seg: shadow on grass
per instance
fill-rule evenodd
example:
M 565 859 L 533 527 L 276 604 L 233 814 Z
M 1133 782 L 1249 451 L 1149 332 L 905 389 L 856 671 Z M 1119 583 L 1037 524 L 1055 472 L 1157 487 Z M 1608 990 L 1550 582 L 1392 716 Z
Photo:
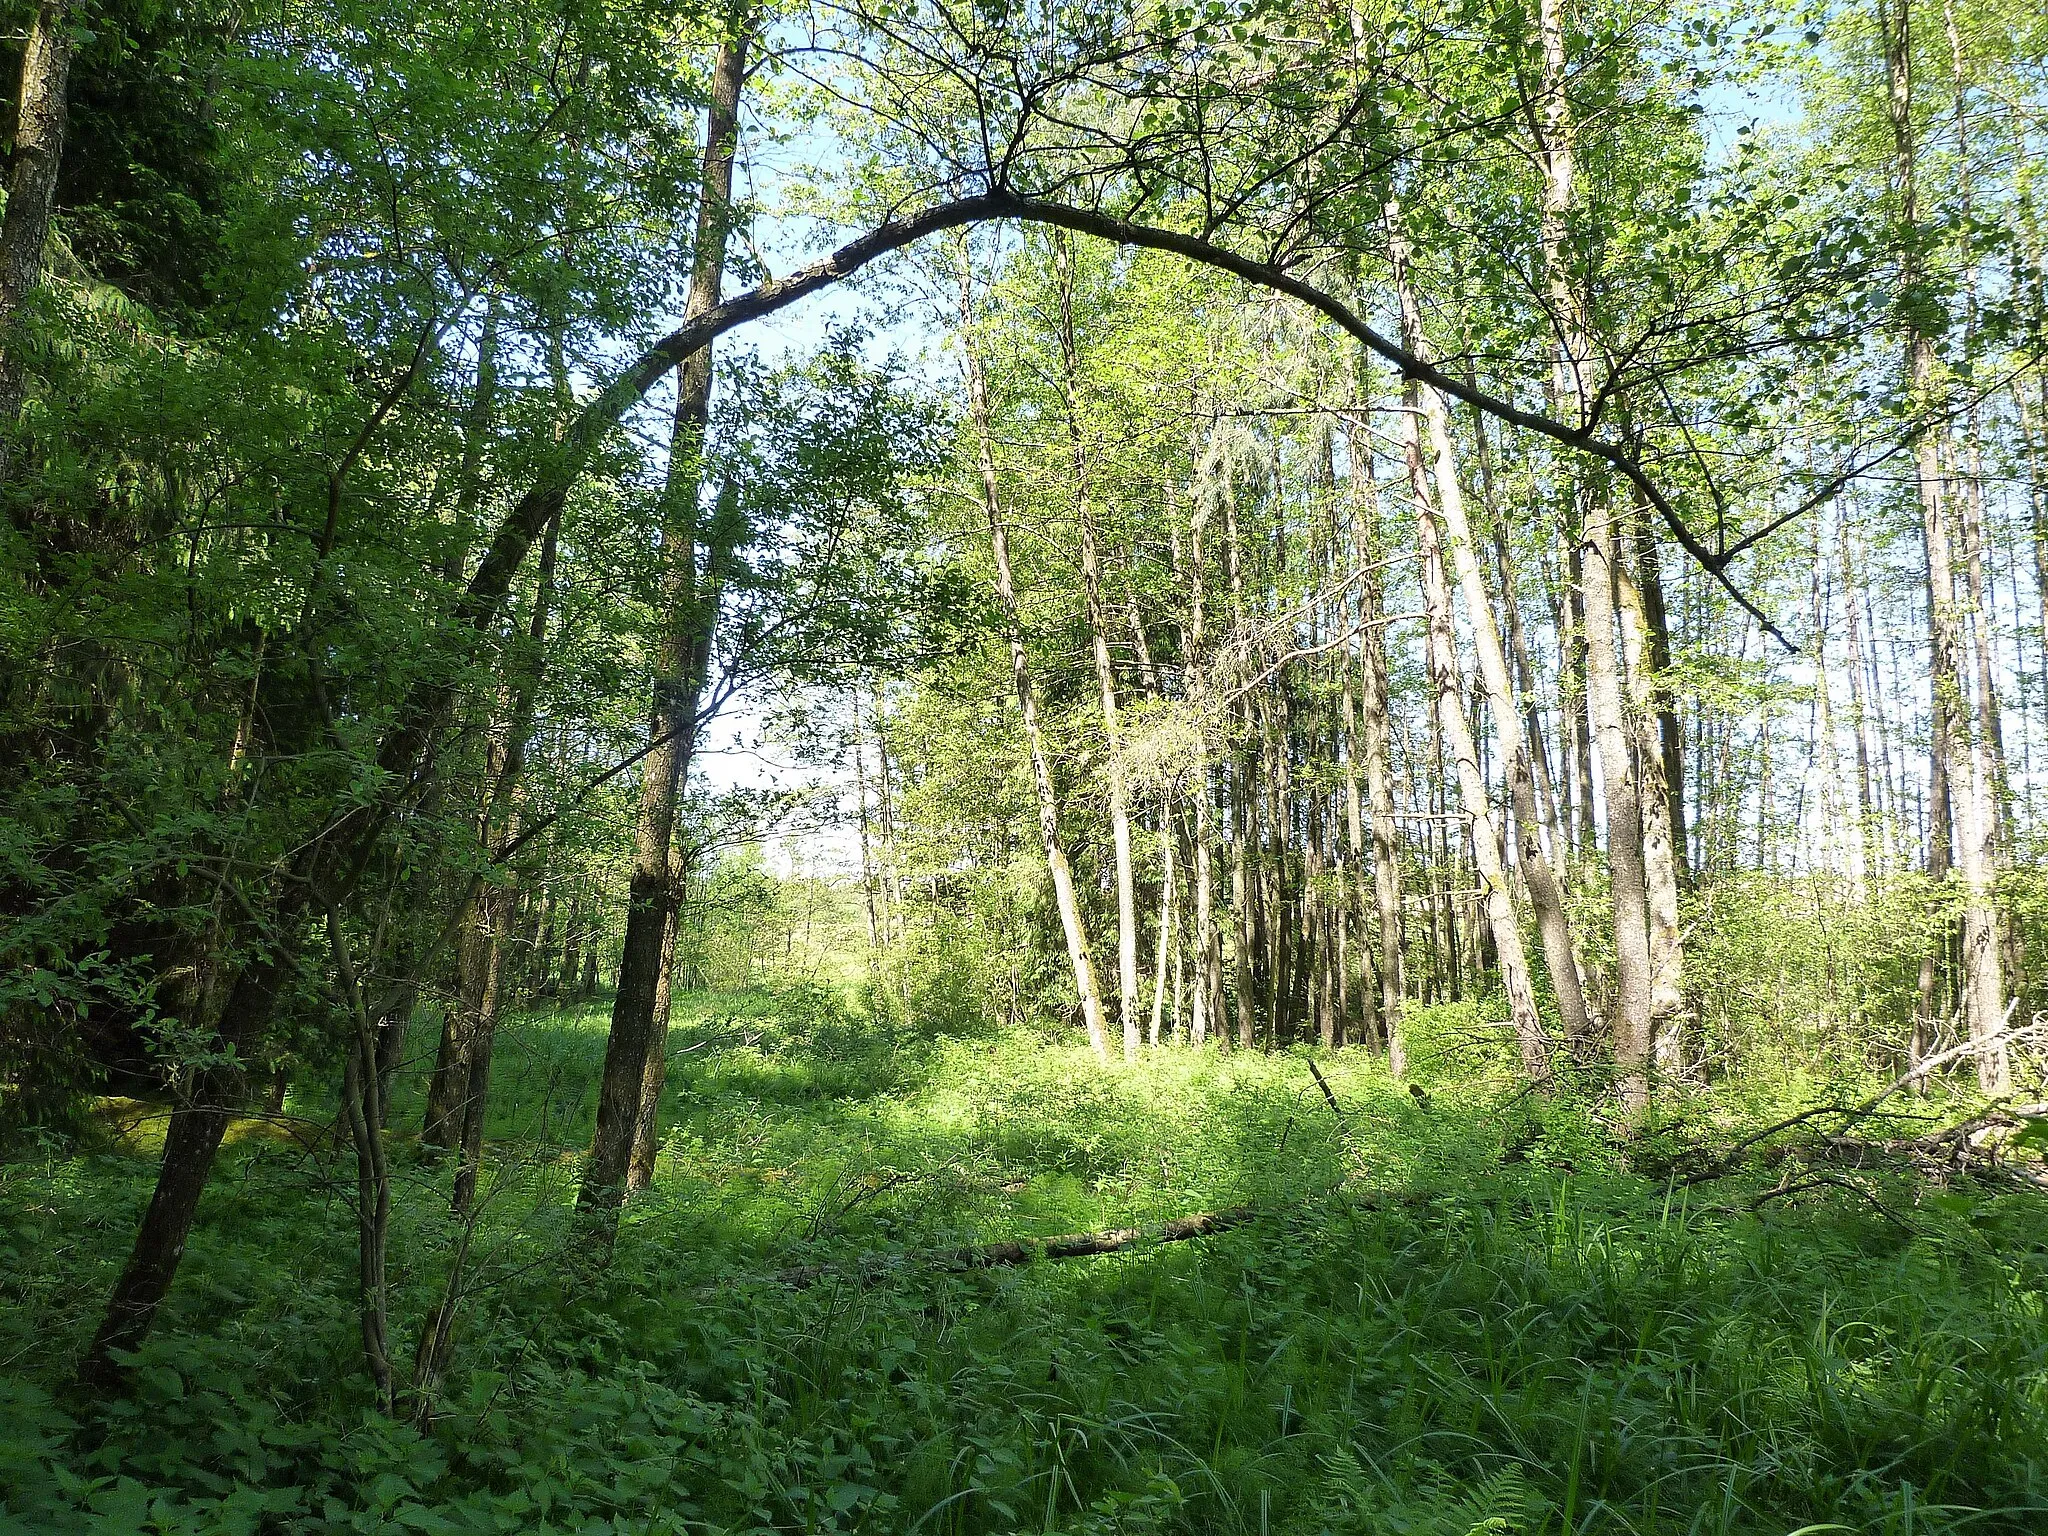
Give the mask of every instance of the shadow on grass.
M 604 1005 L 520 1016 L 501 1040 L 477 1264 L 442 1418 L 427 1438 L 365 1415 L 353 1321 L 352 1173 L 341 1156 L 250 1140 L 226 1152 L 172 1304 L 138 1367 L 134 1400 L 68 1416 L 50 1395 L 122 1253 L 148 1184 L 145 1159 L 93 1154 L 6 1169 L 0 1513 L 34 1530 L 536 1530 L 1080 1532 L 1770 1533 L 1822 1520 L 1880 1533 L 2041 1530 L 2048 1511 L 2048 1256 L 2035 1204 L 1951 1196 L 1923 1208 L 1910 1231 L 1826 1193 L 1754 1214 L 1629 1175 L 1583 1110 L 1442 1080 L 1419 1102 L 1360 1052 L 1318 1059 L 1343 1113 L 1335 1115 L 1298 1058 L 1167 1053 L 1128 1069 L 1024 1034 L 934 1040 L 745 996 L 679 998 L 660 1179 L 632 1208 L 608 1271 L 579 1260 L 569 1202 L 603 1048 Z M 915 1256 L 951 1243 L 1141 1222 L 1251 1201 L 1269 1213 L 1251 1226 L 1191 1243 L 975 1276 L 936 1273 Z M 392 1311 L 402 1353 L 432 1304 L 456 1234 L 445 1213 L 448 1169 L 401 1145 Z M 832 1267 L 801 1292 L 772 1279 L 792 1260 Z M 1369 1204 L 1363 1190 L 1426 1190 L 1425 1202 Z M 416 1068 L 395 1112 L 417 1121 Z

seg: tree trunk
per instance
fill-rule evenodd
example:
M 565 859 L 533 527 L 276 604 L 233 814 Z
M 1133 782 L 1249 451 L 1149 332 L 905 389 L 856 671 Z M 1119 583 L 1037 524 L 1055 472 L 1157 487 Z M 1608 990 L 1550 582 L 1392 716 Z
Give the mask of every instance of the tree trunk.
M 1162 858 L 1162 880 L 1157 927 L 1155 969 L 1148 1035 L 1148 1043 L 1156 1049 L 1160 1043 L 1170 959 L 1173 952 L 1178 906 L 1176 852 L 1169 815 L 1162 809 L 1160 838 Z
M 1109 622 L 1089 492 L 1091 466 L 1080 409 L 1079 358 L 1073 318 L 1073 265 L 1070 241 L 1055 238 L 1055 280 L 1058 287 L 1063 396 L 1073 459 L 1075 510 L 1079 536 L 1083 587 L 1104 735 L 1108 808 L 1112 835 L 1118 919 L 1119 1018 L 1124 1059 L 1135 1060 L 1142 1040 L 1138 960 L 1139 934 L 1131 831 L 1115 676 L 1108 644 Z
M 1650 1023 L 1654 1063 L 1661 1074 L 1676 1076 L 1683 1064 L 1683 957 L 1675 833 L 1666 771 L 1673 754 L 1667 752 L 1662 723 L 1669 712 L 1663 670 L 1657 663 L 1646 599 L 1625 558 L 1616 567 L 1623 645 L 1640 789 L 1650 973 Z M 1641 549 L 1641 528 L 1617 547 Z
M 460 1005 L 465 1012 L 460 1059 L 450 1076 L 460 1087 L 450 1143 L 460 1151 L 451 1205 L 457 1218 L 468 1214 L 479 1174 L 493 1046 L 507 987 L 509 929 L 517 913 L 520 891 L 515 880 L 497 882 L 479 881 L 469 912 L 473 927 L 463 936 Z M 507 683 L 502 727 L 493 746 L 493 773 L 485 799 L 482 846 L 490 853 L 518 838 L 524 797 L 524 774 L 540 684 L 544 671 L 559 540 L 559 516 L 551 519 L 542 543 L 534 603 L 527 631 L 528 654 L 515 663 L 515 677 Z
M 442 577 L 452 585 L 461 581 L 483 484 L 483 458 L 492 430 L 497 390 L 497 353 L 502 310 L 495 295 L 488 296 L 477 342 L 476 378 L 465 417 L 454 514 L 457 529 L 450 540 Z M 454 1150 L 460 1139 L 461 1102 L 467 1090 L 468 1045 L 465 1037 L 474 1015 L 474 998 L 465 996 L 459 979 L 454 998 L 442 1008 L 442 1023 L 434 1068 L 429 1080 L 421 1139 L 425 1146 L 443 1151 Z M 483 894 L 480 882 L 467 882 L 457 920 L 457 967 L 459 978 L 476 942 L 477 904 Z M 480 806 L 479 837 L 488 835 L 488 811 Z
M 1667 685 L 1653 689 L 1657 743 L 1662 761 L 1662 802 L 1666 806 L 1665 821 L 1676 887 L 1684 888 L 1690 880 L 1684 774 L 1684 735 L 1675 696 Z M 1672 660 L 1669 617 L 1663 587 L 1658 539 L 1652 521 L 1638 509 L 1635 547 L 1648 674 L 1659 678 L 1671 672 Z
M 1647 917 L 1647 884 L 1640 803 L 1616 648 L 1614 598 L 1618 550 L 1614 515 L 1609 507 L 1589 502 L 1585 510 L 1585 537 L 1581 546 L 1582 600 L 1587 619 L 1587 687 L 1590 716 L 1595 726 L 1607 810 L 1606 823 L 1616 953 L 1614 1010 L 1611 1025 L 1621 1098 L 1630 1118 L 1639 1119 L 1648 1108 L 1652 1037 L 1652 975 Z
M 977 436 L 977 449 L 997 584 L 1011 652 L 1013 678 L 1036 795 L 1040 833 L 1089 1044 L 1099 1058 L 1107 1059 L 1107 1034 L 1088 936 L 1061 835 L 1055 789 L 1043 739 L 1035 687 L 1029 665 L 1006 528 L 1001 511 L 993 449 L 991 409 L 983 370 L 973 337 L 972 274 L 963 254 L 961 317 L 965 342 L 963 350 L 970 409 Z
M 658 1016 L 676 901 L 670 843 L 695 729 L 693 671 L 702 638 L 710 632 L 698 572 L 702 451 L 712 383 L 712 357 L 708 346 L 691 353 L 677 367 L 677 403 L 663 503 L 664 632 L 657 661 L 649 737 L 654 746 L 644 759 L 627 917 L 592 1144 L 577 1197 L 580 1208 L 597 1213 L 614 1212 L 626 1197 L 650 1071 L 665 1049 L 666 1019 Z M 752 21 L 742 6 L 719 48 L 714 67 L 686 318 L 702 316 L 719 303 L 728 240 L 739 101 Z
M 66 125 L 68 75 L 74 44 L 66 0 L 41 0 L 32 19 L 24 51 L 5 214 L 0 221 L 0 482 L 10 479 L 15 461 L 14 435 L 26 392 L 26 344 L 18 329 L 24 304 L 39 285 Z
M 1611 1025 L 1622 1102 L 1631 1119 L 1639 1120 L 1648 1107 L 1652 1000 L 1641 811 L 1617 656 L 1615 594 L 1620 573 L 1616 518 L 1605 497 L 1586 486 L 1577 498 L 1583 529 L 1570 548 L 1576 564 L 1574 589 L 1583 626 L 1587 719 L 1599 757 L 1604 795 L 1616 952 L 1614 1012 Z M 1543 57 L 1540 148 L 1544 178 L 1541 231 L 1546 298 L 1560 342 L 1550 380 L 1553 412 L 1583 418 L 1590 397 L 1584 312 L 1572 283 L 1564 246 L 1575 198 L 1575 130 L 1567 94 L 1567 54 L 1561 0 L 1540 0 L 1538 22 Z M 1581 783 L 1584 852 L 1591 847 L 1590 783 Z
M 1196 974 L 1190 1008 L 1189 1043 L 1196 1047 L 1207 1044 L 1211 1028 L 1221 1030 L 1223 999 L 1220 935 L 1215 921 L 1213 850 L 1214 785 L 1209 751 L 1206 668 L 1206 563 L 1204 546 L 1208 509 L 1199 489 L 1191 507 L 1185 568 L 1182 574 L 1188 590 L 1187 620 L 1182 635 L 1182 659 L 1202 738 L 1192 777 L 1192 855 L 1194 890 L 1194 962 Z
M 391 1181 L 383 1140 L 383 1112 L 378 1102 L 375 1035 L 350 957 L 339 909 L 330 904 L 324 914 L 345 1013 L 352 1026 L 345 1058 L 343 1106 L 357 1154 L 357 1199 L 359 1266 L 359 1331 L 366 1370 L 370 1377 L 379 1411 L 389 1416 L 395 1409 L 395 1387 L 389 1347 L 387 1262 Z
M 471 879 L 457 926 L 458 985 L 446 1012 L 422 1138 L 424 1144 L 463 1154 L 455 1176 L 454 1211 L 463 1215 L 474 1189 L 489 1091 L 489 1059 L 507 984 L 509 931 L 518 911 L 519 888 L 479 875 Z M 480 803 L 477 830 L 479 846 L 487 857 L 517 836 L 524 771 L 540 684 L 546 665 L 546 642 L 558 553 L 560 516 L 557 512 L 543 531 L 534 602 L 526 632 L 527 654 L 515 660 L 501 688 L 487 753 L 486 785 Z M 549 347 L 559 406 L 569 405 L 569 385 L 558 330 Z
M 1463 682 L 1456 655 L 1455 626 L 1436 507 L 1457 494 L 1448 435 L 1443 433 L 1440 406 L 1433 419 L 1422 399 L 1423 387 L 1410 380 L 1404 444 L 1416 512 L 1423 598 L 1428 617 L 1427 656 L 1436 715 L 1443 743 L 1450 753 L 1462 798 L 1479 884 L 1525 1073 L 1533 1084 L 1550 1083 L 1549 1038 L 1537 1011 L 1485 778 L 1463 700 Z M 1394 229 L 1395 269 L 1403 291 L 1404 328 L 1415 328 L 1419 317 L 1405 283 L 1405 251 L 1395 211 L 1388 220 Z M 1421 415 L 1429 426 L 1437 456 L 1438 496 L 1433 498 L 1424 461 Z M 1482 599 L 1478 613 L 1490 626 L 1490 612 Z M 1504 715 L 1510 724 L 1516 717 L 1511 702 Z
M 1940 465 L 1941 429 L 1928 428 L 1915 444 L 1915 465 L 1928 567 L 1932 691 L 1934 700 L 1931 769 L 1944 785 L 1950 802 L 1963 901 L 1961 929 L 1963 1014 L 1968 1035 L 1979 1047 L 1977 1064 L 1980 1089 L 1993 1096 L 2010 1091 L 2007 1049 L 1994 1041 L 2004 1025 L 2004 987 L 1992 879 L 1995 860 L 1994 788 L 1988 728 L 1974 719 L 1962 679 L 1957 596 Z M 1894 136 L 1894 172 L 1902 222 L 1911 230 L 1917 224 L 1916 149 L 1912 119 L 1911 26 L 1908 0 L 1899 0 L 1884 27 L 1888 111 Z M 1930 414 L 1940 409 L 1944 390 L 1932 340 L 1909 320 L 1906 340 L 1908 379 L 1913 411 Z M 1909 241 L 1901 281 L 1910 288 L 1920 275 Z M 1929 964 L 1923 961 L 1923 1024 L 1929 1021 Z
M 1855 744 L 1858 823 L 1859 880 L 1867 883 L 1878 874 L 1877 809 L 1873 801 L 1871 727 L 1865 699 L 1864 655 L 1850 527 L 1838 510 L 1837 541 L 1843 600 L 1845 640 L 1849 654 L 1846 670 L 1850 699 L 1850 722 Z
M 1521 707 L 1509 671 L 1466 510 L 1446 411 L 1438 391 L 1418 384 L 1415 393 L 1427 439 L 1427 454 L 1434 472 L 1436 501 L 1478 655 L 1480 675 L 1491 707 L 1519 833 L 1519 870 L 1526 885 L 1566 1037 L 1576 1043 L 1591 1033 L 1578 959 L 1569 931 L 1562 888 L 1554 873 L 1545 845 L 1545 828 L 1538 806 L 1530 744 L 1523 736 Z M 1397 264 L 1405 345 L 1418 356 L 1428 356 L 1419 309 L 1405 279 L 1405 247 Z M 1504 598 L 1513 607 L 1512 590 Z
M 1340 655 L 1346 813 L 1346 848 L 1349 863 L 1345 873 L 1345 894 L 1341 904 L 1346 914 L 1356 914 L 1356 927 L 1361 936 L 1366 930 L 1365 915 L 1369 907 L 1369 876 L 1360 771 L 1364 755 L 1357 700 L 1357 681 L 1352 658 L 1347 653 Z M 1360 1003 L 1365 1039 L 1370 1043 L 1379 1033 L 1378 1008 L 1370 988 L 1361 988 Z M 1366 618 L 1361 605 L 1358 620 L 1362 639 Z
M 188 1099 L 172 1109 L 156 1185 L 123 1270 L 109 1298 L 102 1321 L 80 1367 L 80 1382 L 98 1394 L 118 1390 L 121 1368 L 112 1356 L 139 1348 L 177 1271 L 214 1158 L 243 1085 L 239 1062 L 208 1067 L 199 1074 Z M 300 927 L 305 915 L 305 886 L 295 881 L 277 903 L 273 944 L 245 965 L 228 993 L 217 1028 L 219 1055 L 232 1058 L 252 1044 L 266 1024 L 296 960 Z
M 1389 1071 L 1397 1080 L 1406 1074 L 1406 1048 L 1402 1020 L 1404 996 L 1403 905 L 1398 826 L 1393 799 L 1383 585 L 1376 567 L 1380 546 L 1376 493 L 1370 462 L 1362 447 L 1362 430 L 1350 437 L 1351 479 L 1354 501 L 1354 537 L 1361 625 L 1359 746 L 1366 780 L 1366 800 L 1373 852 L 1372 895 L 1378 930 L 1379 1019 L 1388 1050 Z

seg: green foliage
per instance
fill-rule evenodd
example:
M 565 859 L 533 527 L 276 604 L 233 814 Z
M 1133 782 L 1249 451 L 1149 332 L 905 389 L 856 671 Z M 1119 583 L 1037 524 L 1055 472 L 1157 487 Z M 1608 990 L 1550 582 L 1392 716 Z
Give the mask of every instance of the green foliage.
M 1172 1053 L 1125 1072 L 1017 1033 L 933 1038 L 855 1013 L 829 989 L 679 997 L 662 1174 L 630 1218 L 608 1274 L 582 1274 L 563 1250 L 568 1183 L 551 1172 L 588 1129 L 554 1106 L 582 1102 L 602 1048 L 602 1009 L 523 1016 L 500 1041 L 483 1282 L 463 1323 L 463 1361 L 427 1436 L 371 1415 L 352 1360 L 351 1245 L 324 1216 L 332 1154 L 245 1139 L 212 1194 L 172 1319 L 141 1352 L 132 1401 L 86 1408 L 63 1396 L 63 1371 L 148 1171 L 125 1151 L 16 1164 L 6 1174 L 0 1514 L 31 1531 L 803 1531 L 1417 1533 L 1708 1532 L 1773 1536 L 1816 1521 L 1881 1533 L 2031 1530 L 2048 1511 L 2048 1263 L 2031 1197 L 1940 1196 L 1892 1222 L 1858 1198 L 1824 1192 L 1747 1212 L 1740 1181 L 1687 1191 L 1629 1175 L 1597 1125 L 1567 1103 L 1465 1089 L 1448 1069 L 1420 1102 L 1355 1052 L 1319 1058 L 1346 1116 L 1336 1122 L 1298 1057 Z M 1137 1223 L 1252 1200 L 1265 1214 L 1255 1224 L 1192 1243 L 965 1277 L 925 1269 L 915 1255 L 957 1243 Z M 398 1318 L 416 1326 L 445 1262 L 444 1172 L 423 1164 L 401 1184 Z M 786 1264 L 825 1264 L 826 1278 L 799 1290 L 772 1278 Z M 1456 1039 L 1462 1013 L 1419 1027 Z M 1700 1116 L 1753 1114 L 1730 1099 Z

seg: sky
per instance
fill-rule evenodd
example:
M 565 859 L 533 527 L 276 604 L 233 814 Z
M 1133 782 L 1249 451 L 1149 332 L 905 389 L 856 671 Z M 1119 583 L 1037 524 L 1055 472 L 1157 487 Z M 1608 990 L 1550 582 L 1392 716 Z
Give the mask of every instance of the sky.
M 889 306 L 856 281 L 801 301 L 720 341 L 721 348 L 751 350 L 770 367 L 821 350 L 835 328 L 854 323 L 869 332 L 868 355 L 879 362 L 895 354 L 921 371 L 939 366 L 945 334 L 911 309 Z M 754 246 L 774 274 L 784 274 L 821 255 L 821 229 L 815 220 L 784 215 L 792 185 L 806 182 L 806 167 L 830 159 L 835 147 L 817 130 L 777 144 L 752 120 L 743 123 L 739 171 L 744 193 L 761 212 L 748 227 Z M 693 783 L 714 793 L 737 788 L 826 786 L 852 796 L 853 772 L 802 764 L 770 738 L 765 712 L 770 703 L 756 687 L 739 692 L 705 731 Z M 763 849 L 768 868 L 783 876 L 799 873 L 856 878 L 860 871 L 857 831 L 849 825 L 774 837 Z M 728 276 L 725 291 L 728 297 L 749 285 Z M 825 233 L 835 244 L 846 231 Z

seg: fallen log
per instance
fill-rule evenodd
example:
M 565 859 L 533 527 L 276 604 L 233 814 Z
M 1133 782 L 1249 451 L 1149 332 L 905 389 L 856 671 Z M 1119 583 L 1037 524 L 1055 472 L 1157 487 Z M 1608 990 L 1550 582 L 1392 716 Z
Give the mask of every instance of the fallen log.
M 1147 1226 L 1002 1241 L 947 1249 L 869 1254 L 851 1262 L 809 1264 L 782 1269 L 769 1276 L 774 1282 L 801 1289 L 834 1275 L 849 1276 L 865 1287 L 910 1267 L 946 1273 L 959 1273 L 1110 1254 L 1192 1239 L 1224 1231 L 1295 1210 L 1316 1199 L 1338 1197 L 1358 1211 L 1425 1208 L 1447 1199 L 1474 1198 L 1489 1206 L 1514 1197 L 1457 1195 L 1433 1190 L 1356 1191 L 1342 1186 L 1272 1206 L 1244 1205 L 1190 1215 Z
M 1107 1255 L 1135 1248 L 1184 1241 L 1248 1224 L 1265 1213 L 1253 1206 L 1241 1206 L 1218 1211 L 1197 1213 L 1150 1226 L 1008 1240 L 915 1254 L 894 1255 L 883 1259 L 864 1259 L 852 1265 L 817 1264 L 798 1266 L 775 1273 L 776 1282 L 801 1290 L 835 1273 L 852 1273 L 864 1286 L 907 1263 L 949 1274 L 1021 1266 L 1037 1262 Z
M 1149 1227 L 1132 1227 L 1043 1238 L 1028 1238 L 958 1248 L 933 1256 L 933 1267 L 949 1270 L 970 1270 L 1022 1265 L 1041 1260 L 1055 1260 L 1111 1254 L 1138 1246 L 1182 1241 L 1247 1224 L 1261 1214 L 1252 1206 L 1242 1206 L 1221 1211 L 1197 1213 Z

